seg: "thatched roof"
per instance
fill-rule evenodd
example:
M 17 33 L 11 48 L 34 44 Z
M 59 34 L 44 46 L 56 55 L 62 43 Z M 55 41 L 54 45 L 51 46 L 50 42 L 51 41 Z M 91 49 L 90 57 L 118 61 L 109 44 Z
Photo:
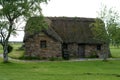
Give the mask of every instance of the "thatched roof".
M 45 30 L 44 31 L 44 32 L 53 38 L 59 41 L 66 43 L 71 43 L 86 44 L 99 44 L 102 43 L 98 40 L 95 40 L 91 30 L 91 28 L 90 24 L 96 21 L 95 20 L 94 18 L 86 18 L 70 17 L 45 17 L 50 20 L 49 28 Z M 31 18 L 29 19 L 33 19 L 35 18 Z M 28 35 L 27 33 L 26 35 Z
M 61 41 L 59 42 L 63 42 L 63 41 L 59 35 L 50 27 L 46 30 L 43 30 L 43 32 L 47 34 L 49 36 L 56 40 Z

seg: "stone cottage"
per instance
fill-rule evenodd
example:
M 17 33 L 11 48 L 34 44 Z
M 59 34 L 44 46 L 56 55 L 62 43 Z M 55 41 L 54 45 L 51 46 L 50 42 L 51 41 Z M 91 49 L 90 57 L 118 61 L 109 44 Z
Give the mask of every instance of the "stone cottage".
M 90 24 L 96 21 L 95 20 L 94 18 L 85 18 L 67 17 L 46 17 L 47 22 L 49 22 L 48 28 L 36 33 L 34 31 L 34 34 L 30 35 L 30 33 L 27 33 L 26 29 L 28 28 L 30 24 L 36 22 L 35 26 L 36 25 L 39 26 L 38 23 L 40 23 L 38 17 L 33 17 L 28 20 L 28 21 L 25 28 L 25 35 L 24 39 L 25 47 L 25 56 L 38 57 L 43 59 L 46 58 L 57 57 L 61 57 L 66 58 L 66 56 L 72 58 L 77 58 L 94 57 L 100 57 L 104 54 L 102 53 L 103 49 L 103 45 L 104 43 L 99 40 L 95 40 L 91 30 L 91 28 Z

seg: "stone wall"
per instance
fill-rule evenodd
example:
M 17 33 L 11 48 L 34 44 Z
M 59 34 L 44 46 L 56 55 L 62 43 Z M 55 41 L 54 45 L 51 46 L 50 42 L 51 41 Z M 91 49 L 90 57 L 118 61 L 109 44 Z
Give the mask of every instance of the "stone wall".
M 109 49 L 109 44 L 103 44 L 101 47 L 101 51 L 99 55 L 99 58 L 106 58 L 111 57 L 110 48 Z
M 85 57 L 100 57 L 101 55 L 102 50 L 102 46 L 101 45 L 101 50 L 97 50 L 97 45 L 91 45 L 87 44 L 89 45 L 85 45 Z M 75 58 L 80 58 L 79 54 L 78 53 L 78 44 L 74 43 L 73 44 L 69 44 L 68 47 L 68 51 L 70 55 L 70 57 Z
M 25 54 L 26 52 L 25 56 L 29 56 L 36 57 L 36 56 L 40 58 L 44 58 L 57 57 L 61 57 L 62 53 L 61 55 L 61 43 L 56 41 L 55 40 L 51 38 L 47 35 L 43 33 L 39 33 L 41 34 L 36 35 L 32 38 L 29 38 L 25 43 Z M 43 41 L 41 40 L 46 40 L 47 46 L 46 48 L 40 48 L 40 41 Z
M 93 57 L 91 56 L 97 55 L 96 50 L 96 46 L 94 45 L 86 45 L 85 48 L 85 56 L 88 57 Z
M 51 57 L 62 57 L 62 44 L 59 42 L 55 40 L 49 36 L 43 33 L 39 33 L 41 34 L 36 35 L 33 37 L 28 39 L 25 43 L 25 56 L 36 57 L 36 56 L 43 59 L 45 58 L 47 59 Z M 101 57 L 103 49 L 101 46 L 101 50 L 97 50 L 97 45 L 91 45 L 93 44 L 89 45 L 90 44 L 86 45 L 85 46 L 85 57 L 92 57 L 96 56 L 97 57 Z M 76 43 L 70 43 L 72 44 L 68 44 L 68 52 L 70 56 L 70 58 L 80 58 L 80 56 L 78 54 L 78 44 Z M 41 40 L 46 40 L 47 46 L 46 48 L 40 48 L 40 41 L 43 41 Z
M 70 55 L 70 57 L 74 58 L 78 57 L 78 53 L 77 55 L 78 51 L 78 45 L 75 43 L 71 43 L 73 44 L 68 44 L 68 51 Z

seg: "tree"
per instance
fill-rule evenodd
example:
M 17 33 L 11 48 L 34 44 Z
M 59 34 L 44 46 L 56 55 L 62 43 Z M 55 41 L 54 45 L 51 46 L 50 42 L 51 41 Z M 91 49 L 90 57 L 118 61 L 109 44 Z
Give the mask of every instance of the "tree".
M 94 23 L 93 23 L 90 25 L 94 27 L 90 28 L 92 29 L 93 34 L 95 38 L 101 40 L 101 42 L 105 42 L 105 43 L 109 42 L 109 38 L 107 32 L 105 28 L 105 24 L 104 23 L 101 19 L 97 18 L 96 18 Z
M 106 61 L 108 56 L 111 56 L 110 51 L 110 50 L 109 46 L 110 42 L 114 42 L 116 44 L 120 41 L 120 37 L 118 35 L 120 34 L 119 31 L 120 33 L 119 29 L 120 30 L 118 26 L 119 14 L 116 12 L 118 11 L 116 11 L 112 8 L 107 9 L 106 5 L 105 7 L 104 5 L 99 13 L 98 11 L 99 14 L 97 15 L 99 15 L 97 19 L 96 19 L 94 24 L 93 22 L 94 27 L 92 28 L 94 36 L 95 36 L 95 38 L 99 39 L 106 43 L 108 45 L 104 45 L 103 56 L 103 60 L 105 60 Z M 101 20 L 105 23 L 103 24 L 102 22 L 101 24 Z M 106 27 L 103 27 L 104 26 Z M 105 31 L 107 32 L 104 32 Z
M 94 23 L 91 24 L 92 29 L 91 27 L 91 29 L 95 39 L 97 40 L 97 39 L 101 42 L 103 43 L 103 49 L 101 55 L 101 56 L 105 62 L 107 59 L 109 55 L 110 57 L 110 53 L 109 44 L 110 40 L 106 30 L 105 28 L 105 24 L 104 23 L 101 19 L 97 18 L 96 18 Z
M 0 42 L 3 47 L 3 54 L 4 62 L 8 62 L 8 45 L 9 39 L 12 33 L 14 34 L 16 32 L 17 28 L 17 26 L 15 26 L 15 22 L 16 24 L 19 20 L 21 18 L 27 19 L 32 16 L 37 16 L 42 15 L 41 10 L 40 3 L 44 3 L 43 2 L 47 3 L 49 1 L 47 0 L 0 0 L 0 36 L 1 40 Z
M 102 7 L 100 12 L 98 12 L 99 14 L 98 15 L 100 16 L 98 16 L 100 19 L 104 21 L 106 30 L 108 34 L 110 40 L 110 44 L 111 43 L 116 46 L 117 44 L 117 47 L 119 42 L 120 44 L 120 39 L 118 35 L 120 34 L 119 31 L 120 33 L 119 29 L 120 27 L 119 26 L 119 22 L 118 22 L 120 17 L 119 16 L 118 12 L 113 8 L 107 8 L 107 7 L 103 5 L 103 7 Z
M 107 33 L 108 42 L 107 45 L 106 45 L 103 47 L 107 46 L 109 49 L 107 50 L 109 51 L 105 53 L 108 55 L 104 55 L 103 58 L 105 61 L 107 58 L 107 56 L 111 56 L 112 55 L 108 53 L 110 53 L 109 43 L 110 45 L 110 43 L 114 43 L 115 45 L 119 43 L 120 43 L 120 37 L 119 36 L 120 32 L 120 28 L 118 26 L 120 25 L 118 23 L 119 19 L 119 15 L 117 11 L 113 8 L 107 8 L 107 7 L 103 5 L 100 11 L 99 13 L 98 11 L 98 18 L 102 20 L 105 24 L 105 29 Z M 97 35 L 101 33 L 101 32 L 98 31 L 100 30 L 96 28 L 96 30 L 98 33 Z M 96 24 L 98 24 L 97 21 Z M 106 38 L 105 35 L 104 38 Z

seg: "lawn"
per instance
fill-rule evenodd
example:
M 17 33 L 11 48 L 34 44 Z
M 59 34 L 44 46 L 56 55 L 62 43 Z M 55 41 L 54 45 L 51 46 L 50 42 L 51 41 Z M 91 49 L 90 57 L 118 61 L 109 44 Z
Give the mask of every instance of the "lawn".
M 5 64 L 0 61 L 0 80 L 120 80 L 120 61 L 110 61 L 106 62 L 100 61 L 84 61 L 76 62 L 64 61 L 56 62 L 58 61 L 50 62 L 14 62 L 12 61 L 11 63 Z
M 4 53 L 3 52 L 3 49 L 1 45 L 0 46 L 0 54 Z
M 112 55 L 113 58 L 120 58 L 120 48 L 115 47 L 111 46 L 110 48 Z

